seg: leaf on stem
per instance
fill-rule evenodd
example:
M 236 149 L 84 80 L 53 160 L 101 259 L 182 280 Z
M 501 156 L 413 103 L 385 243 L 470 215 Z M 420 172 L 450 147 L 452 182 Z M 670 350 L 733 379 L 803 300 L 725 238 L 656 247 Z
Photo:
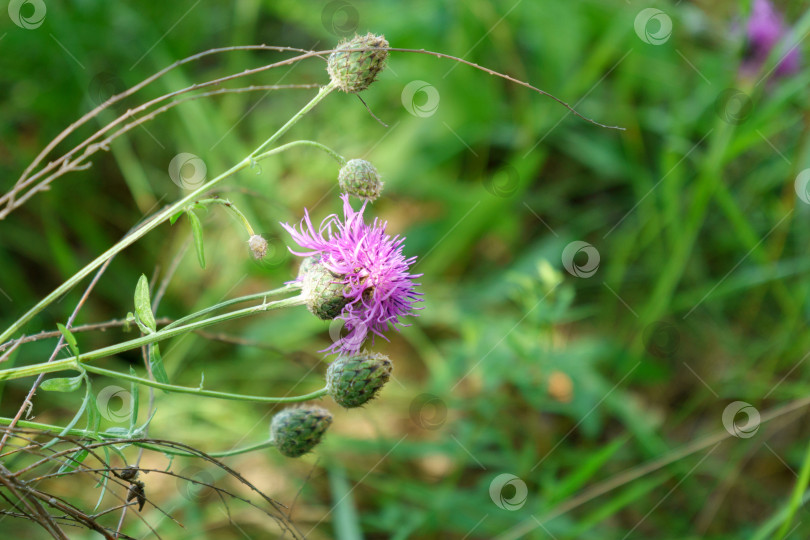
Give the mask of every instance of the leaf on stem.
M 156 332 L 156 322 L 152 311 L 149 286 L 146 276 L 142 274 L 136 286 L 134 301 L 136 313 L 136 321 L 143 332 L 147 334 Z
M 66 392 L 72 392 L 76 390 L 81 386 L 84 377 L 83 373 L 75 377 L 63 378 L 55 378 L 46 380 L 41 383 L 40 388 L 45 391 Z
M 58 473 L 67 473 L 73 471 L 78 465 L 82 463 L 89 453 L 88 449 L 80 449 L 71 456 L 68 456 L 65 463 L 59 468 Z
M 79 351 L 76 339 L 70 330 L 60 323 L 57 323 L 57 327 L 64 337 L 70 349 L 74 355 L 79 356 Z
M 202 225 L 200 219 L 190 208 L 187 212 L 191 226 L 196 251 L 201 268 L 205 268 L 205 260 L 203 240 L 203 234 Z

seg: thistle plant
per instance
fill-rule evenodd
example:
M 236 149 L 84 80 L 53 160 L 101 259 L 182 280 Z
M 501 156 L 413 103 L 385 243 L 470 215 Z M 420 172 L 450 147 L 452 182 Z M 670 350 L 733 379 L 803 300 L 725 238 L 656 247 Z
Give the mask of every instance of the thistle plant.
M 0 454 L 29 430 L 52 438 L 45 446 L 75 441 L 71 451 L 60 453 L 62 471 L 98 471 L 83 464 L 86 459 L 99 459 L 106 467 L 101 479 L 105 490 L 110 477 L 126 488 L 121 524 L 128 508 L 143 507 L 148 500 L 148 488 L 124 452 L 131 447 L 177 456 L 217 458 L 274 448 L 285 457 L 296 458 L 312 452 L 327 435 L 333 416 L 323 407 L 309 403 L 330 396 L 342 408 L 356 408 L 376 397 L 391 375 L 392 363 L 384 354 L 362 350 L 390 331 L 406 325 L 407 318 L 416 315 L 421 297 L 416 280 L 422 276 L 411 271 L 417 256 L 406 254 L 405 237 L 387 232 L 388 223 L 377 216 L 366 223 L 368 203 L 381 197 L 382 182 L 375 166 L 363 159 L 348 160 L 321 142 L 300 140 L 279 144 L 282 137 L 334 90 L 355 94 L 370 88 L 384 68 L 390 51 L 421 53 L 426 51 L 390 48 L 384 36 L 369 34 L 345 41 L 332 51 L 305 51 L 283 47 L 254 46 L 217 49 L 184 59 L 97 107 L 55 138 L 23 173 L 10 192 L 0 198 L 0 220 L 64 174 L 87 166 L 91 156 L 125 133 L 185 101 L 223 93 L 261 89 L 308 88 L 312 86 L 262 86 L 201 92 L 188 98 L 174 99 L 179 95 L 310 58 L 326 57 L 329 82 L 319 87 L 315 96 L 286 122 L 240 161 L 144 220 L 140 225 L 33 306 L 0 334 L 0 362 L 17 353 L 22 362 L 0 371 L 0 381 L 36 377 L 28 396 L 16 415 L 0 418 L 4 433 L 0 443 Z M 97 330 L 122 325 L 139 329 L 140 336 L 89 351 L 80 346 L 73 323 L 82 300 L 71 318 L 50 333 L 23 335 L 32 319 L 96 271 L 95 277 L 85 293 L 86 299 L 113 257 L 165 223 L 173 224 L 185 216 L 191 227 L 193 243 L 200 266 L 205 269 L 204 228 L 198 213 L 218 206 L 235 215 L 242 229 L 237 236 L 248 245 L 245 255 L 260 260 L 266 256 L 269 242 L 256 232 L 236 202 L 215 196 L 211 191 L 237 172 L 293 148 L 310 148 L 326 153 L 339 164 L 338 183 L 343 193 L 330 203 L 342 205 L 342 215 L 331 214 L 316 229 L 306 208 L 298 226 L 282 223 L 278 227 L 289 234 L 290 252 L 302 258 L 297 278 L 276 287 L 223 301 L 171 321 L 159 316 L 159 302 L 164 285 L 156 292 L 144 274 L 134 285 L 132 310 L 122 319 L 94 325 Z M 320 351 L 338 355 L 327 368 L 323 385 L 298 395 L 270 396 L 244 394 L 206 388 L 203 381 L 196 387 L 173 384 L 167 375 L 160 347 L 165 340 L 199 331 L 225 322 L 266 312 L 304 306 L 321 320 L 342 320 L 348 334 Z M 268 439 L 237 448 L 196 450 L 182 444 L 148 439 L 149 425 L 161 418 L 153 414 L 138 422 L 139 388 L 148 387 L 152 404 L 155 390 L 201 398 L 272 404 L 297 404 L 274 414 Z M 299 56 L 252 70 L 193 85 L 134 107 L 58 158 L 44 163 L 49 153 L 74 130 L 125 97 L 131 96 L 171 69 L 212 54 L 245 49 L 296 52 Z M 93 375 L 115 378 L 130 385 L 133 404 L 128 428 L 100 429 Z M 37 389 L 52 392 L 75 392 L 84 389 L 84 399 L 74 418 L 63 425 L 51 425 L 24 419 Z M 97 365 L 98 361 L 136 348 L 144 350 L 144 374 L 132 368 L 125 373 Z M 49 361 L 31 363 L 24 344 L 58 335 L 58 344 Z M 427 53 L 442 58 L 450 58 L 530 88 L 545 95 L 549 94 L 512 78 L 441 53 Z M 65 344 L 69 355 L 57 359 Z M 45 374 L 71 372 L 48 379 Z M 351 197 L 362 200 L 356 210 Z M 86 416 L 86 427 L 76 426 Z M 550 96 L 578 115 L 569 105 Z

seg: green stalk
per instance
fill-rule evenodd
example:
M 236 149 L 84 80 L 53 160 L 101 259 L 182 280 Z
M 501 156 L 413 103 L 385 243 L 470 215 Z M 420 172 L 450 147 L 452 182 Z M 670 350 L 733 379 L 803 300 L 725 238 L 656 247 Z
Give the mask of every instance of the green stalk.
M 79 271 L 49 294 L 13 323 L 0 336 L 0 343 L 5 342 L 23 328 L 23 326 L 49 305 L 62 296 L 83 279 L 109 259 L 119 253 L 165 221 L 226 178 L 264 158 L 278 152 L 272 151 L 262 154 L 265 149 L 276 141 L 330 93 L 337 87 L 331 82 L 320 88 L 318 94 L 300 110 L 268 139 L 253 151 L 250 155 L 229 169 L 158 213 Z
M 257 160 L 285 151 L 290 148 L 303 145 L 315 147 L 325 152 L 338 162 L 342 166 L 346 164 L 346 159 L 342 156 L 330 148 L 322 144 L 315 141 L 305 140 L 298 140 L 286 144 L 264 153 L 256 156 Z
M 87 438 L 96 440 L 100 437 L 103 439 L 118 439 L 122 437 L 107 433 L 95 433 L 87 430 L 79 429 L 72 429 L 65 431 L 63 427 L 24 420 L 20 420 L 15 423 L 18 428 L 33 429 L 55 433 L 65 436 L 70 436 Z M 124 439 L 122 441 L 136 446 L 171 455 L 191 457 L 199 457 L 199 454 L 193 453 L 135 440 L 131 441 Z M 265 448 L 275 446 L 271 440 L 269 440 L 244 447 L 226 451 L 214 452 L 206 452 L 208 456 L 217 458 L 233 456 Z M 11 418 L 0 417 L 0 425 L 9 425 L 13 422 Z
M 237 401 L 242 401 L 266 403 L 296 403 L 321 398 L 327 394 L 327 389 L 323 388 L 305 395 L 284 397 L 259 396 L 230 393 L 193 388 L 163 383 L 131 375 L 86 364 L 81 364 L 81 368 L 89 372 L 120 379 L 164 390 L 170 392 Z
M 789 500 L 787 513 L 783 522 L 780 528 L 774 536 L 774 540 L 782 540 L 789 532 L 797 509 L 801 506 L 805 492 L 810 481 L 810 445 L 808 445 L 800 473 L 791 496 Z
M 99 349 L 70 358 L 4 370 L 0 370 L 0 381 L 20 378 L 45 373 L 70 369 L 81 371 L 79 363 L 106 357 L 154 343 L 195 330 L 230 320 L 247 316 L 252 314 L 290 306 L 303 305 L 305 300 L 300 295 L 294 297 L 249 307 L 219 315 L 203 320 L 172 328 L 165 327 L 159 331 L 120 343 Z
M 226 199 L 214 198 L 208 198 L 195 201 L 195 204 L 202 205 L 206 205 L 221 204 L 234 213 L 241 221 L 248 235 L 252 237 L 255 233 L 246 216 L 230 201 Z
M 214 311 L 227 307 L 231 305 L 247 301 L 260 299 L 300 288 L 298 284 L 288 284 L 283 287 L 265 292 L 255 293 L 224 301 L 215 305 L 203 309 L 194 313 L 187 315 L 168 324 L 160 330 L 164 330 L 176 327 Z

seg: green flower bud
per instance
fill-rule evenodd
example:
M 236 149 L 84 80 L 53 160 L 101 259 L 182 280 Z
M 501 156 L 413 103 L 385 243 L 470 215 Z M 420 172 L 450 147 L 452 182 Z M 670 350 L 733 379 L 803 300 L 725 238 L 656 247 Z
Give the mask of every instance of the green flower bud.
M 340 169 L 338 179 L 341 190 L 362 199 L 373 201 L 377 199 L 380 195 L 382 190 L 383 184 L 376 169 L 370 162 L 360 159 L 353 159 L 349 161 Z
M 288 457 L 299 457 L 309 452 L 317 445 L 332 422 L 332 416 L 326 409 L 316 406 L 302 406 L 304 407 L 287 408 L 276 414 L 271 421 L 271 439 L 281 454 Z
M 255 259 L 259 260 L 264 258 L 267 252 L 268 247 L 268 243 L 266 239 L 259 235 L 252 235 L 248 241 L 248 245 L 251 253 Z
M 329 393 L 338 404 L 346 408 L 351 408 L 360 406 L 372 399 L 376 395 L 389 379 L 392 371 L 392 364 L 388 357 L 381 354 L 364 352 L 353 356 L 342 356 L 330 364 L 327 370 L 327 388 Z
M 320 254 L 305 258 L 298 273 L 302 281 L 302 294 L 309 310 L 322 320 L 330 320 L 340 315 L 343 309 L 348 302 L 344 295 L 345 285 L 341 276 L 335 274 L 322 265 Z
M 389 51 L 383 49 L 388 48 L 389 44 L 383 36 L 376 36 L 369 33 L 364 36 L 356 36 L 351 40 L 340 43 L 334 52 L 329 55 L 327 69 L 331 80 L 336 83 L 339 89 L 348 93 L 357 93 L 367 88 L 384 68 Z M 367 48 L 368 50 L 363 51 L 343 52 L 348 49 L 360 49 Z

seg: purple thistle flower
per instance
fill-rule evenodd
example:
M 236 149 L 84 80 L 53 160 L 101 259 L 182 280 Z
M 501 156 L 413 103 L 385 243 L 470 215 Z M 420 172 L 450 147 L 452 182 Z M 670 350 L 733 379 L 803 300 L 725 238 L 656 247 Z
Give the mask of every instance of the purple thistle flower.
M 778 45 L 780 41 L 790 36 L 790 30 L 786 27 L 782 16 L 769 0 L 754 0 L 751 13 L 746 28 L 749 47 L 748 57 L 743 64 L 743 72 L 755 74 L 759 71 L 774 47 Z M 798 48 L 794 45 L 779 61 L 775 71 L 777 76 L 785 76 L 798 72 L 800 65 L 800 56 Z
M 349 202 L 349 195 L 342 194 L 344 221 L 334 214 L 328 216 L 316 231 L 307 212 L 299 225 L 300 231 L 286 223 L 281 224 L 290 234 L 293 240 L 307 251 L 289 251 L 301 257 L 320 255 L 320 264 L 337 276 L 335 283 L 343 284 L 343 295 L 347 302 L 338 318 L 344 320 L 349 334 L 329 347 L 325 351 L 352 354 L 357 353 L 369 333 L 387 339 L 383 334 L 390 326 L 396 329 L 400 317 L 414 315 L 414 303 L 421 300 L 421 293 L 415 292 L 414 287 L 420 284 L 412 281 L 423 274 L 411 274 L 407 271 L 417 257 L 405 258 L 401 250 L 405 237 L 385 235 L 387 223 L 375 218 L 370 226 L 365 224 L 363 215 L 367 202 L 356 213 Z

